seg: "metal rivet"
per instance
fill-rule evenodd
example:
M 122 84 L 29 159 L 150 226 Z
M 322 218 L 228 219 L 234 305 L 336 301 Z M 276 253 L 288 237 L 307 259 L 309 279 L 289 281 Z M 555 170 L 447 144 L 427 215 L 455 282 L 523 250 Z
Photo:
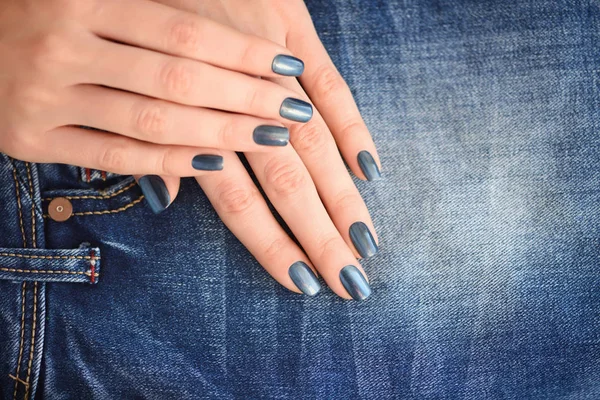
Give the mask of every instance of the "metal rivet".
M 72 216 L 73 210 L 71 202 L 65 198 L 59 197 L 52 200 L 49 204 L 48 209 L 48 213 L 51 219 L 58 222 L 62 222 L 67 220 Z

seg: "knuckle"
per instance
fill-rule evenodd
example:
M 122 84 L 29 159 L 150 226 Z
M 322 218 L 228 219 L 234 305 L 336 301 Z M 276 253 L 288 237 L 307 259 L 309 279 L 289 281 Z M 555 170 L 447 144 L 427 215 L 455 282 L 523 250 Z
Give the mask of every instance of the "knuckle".
M 64 33 L 57 31 L 49 31 L 38 35 L 31 45 L 30 50 L 30 62 L 33 68 L 38 71 L 49 71 L 57 65 L 71 58 L 71 43 L 68 37 Z
M 127 148 L 125 145 L 113 145 L 111 146 L 107 146 L 99 152 L 99 157 L 98 162 L 101 169 L 112 172 L 117 173 L 126 173 L 128 169 L 128 165 Z
M 166 147 L 162 153 L 158 157 L 157 161 L 156 170 L 160 175 L 175 176 L 179 176 L 176 165 L 176 161 L 178 157 L 173 148 Z
M 264 245 L 263 250 L 264 255 L 270 259 L 275 258 L 277 259 L 281 257 L 282 252 L 286 247 L 288 243 L 287 241 L 281 238 L 277 238 Z
M 198 22 L 189 17 L 183 17 L 185 18 L 180 18 L 174 21 L 171 26 L 168 33 L 168 48 L 181 51 L 185 51 L 196 50 L 200 42 L 201 28 Z
M 184 96 L 188 93 L 192 86 L 192 74 L 186 62 L 177 60 L 172 60 L 165 64 L 160 73 L 160 82 L 166 93 L 172 96 L 179 97 Z
M 252 112 L 259 109 L 261 103 L 259 94 L 259 90 L 252 88 L 250 88 L 246 93 L 246 95 L 244 101 L 244 108 L 250 112 Z
M 347 87 L 345 82 L 337 70 L 330 66 L 326 65 L 317 69 L 315 73 L 315 82 L 314 87 L 319 89 L 319 95 L 325 97 L 344 89 Z
M 134 107 L 133 115 L 135 131 L 141 136 L 141 139 L 148 139 L 156 143 L 167 143 L 168 113 L 165 106 L 155 103 L 151 103 Z
M 238 131 L 239 131 L 237 123 L 236 123 L 233 118 L 222 124 L 218 131 L 216 139 L 217 141 L 216 147 L 221 148 L 230 148 L 231 144 L 240 142 L 236 137 Z
M 264 170 L 267 182 L 273 189 L 278 194 L 285 197 L 289 197 L 306 187 L 307 178 L 300 166 L 273 158 L 267 162 Z
M 222 211 L 227 214 L 241 214 L 249 210 L 256 202 L 258 195 L 256 189 L 247 186 L 241 185 L 237 182 L 230 180 L 226 180 L 220 184 L 217 190 L 218 194 L 218 203 Z
M 302 125 L 297 124 L 291 128 L 295 130 L 294 135 L 291 135 L 293 147 L 299 152 L 314 151 L 319 151 L 325 147 L 327 140 L 326 132 L 323 132 L 315 122 L 309 122 Z
M 318 241 L 318 249 L 319 259 L 326 260 L 340 253 L 340 249 L 344 246 L 347 246 L 341 237 L 337 237 L 333 236 L 334 237 L 327 237 L 322 239 Z
M 339 142 L 344 143 L 349 140 L 353 137 L 358 137 L 359 134 L 366 129 L 366 128 L 363 122 L 356 119 L 353 119 L 342 125 L 341 129 L 337 133 L 337 138 L 336 138 Z
M 337 212 L 341 213 L 345 211 L 356 210 L 362 209 L 360 208 L 364 206 L 362 199 L 356 192 L 352 191 L 347 191 L 340 194 L 334 202 L 334 206 Z

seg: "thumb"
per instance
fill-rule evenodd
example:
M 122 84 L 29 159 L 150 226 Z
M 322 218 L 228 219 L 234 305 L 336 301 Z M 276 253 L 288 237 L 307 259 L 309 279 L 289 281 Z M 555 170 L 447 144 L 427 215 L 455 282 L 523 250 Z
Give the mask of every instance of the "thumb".
M 146 175 L 140 176 L 134 176 L 144 195 L 146 202 L 155 214 L 159 214 L 169 207 L 177 195 L 180 184 L 180 178 L 178 177 L 151 175 Z

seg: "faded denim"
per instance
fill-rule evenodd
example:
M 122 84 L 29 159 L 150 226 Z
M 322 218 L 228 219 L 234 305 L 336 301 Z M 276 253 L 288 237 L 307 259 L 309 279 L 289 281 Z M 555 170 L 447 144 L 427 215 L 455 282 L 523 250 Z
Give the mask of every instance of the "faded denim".
M 380 152 L 383 180 L 357 183 L 369 206 L 380 241 L 378 254 L 361 262 L 369 277 L 373 294 L 363 302 L 341 300 L 325 287 L 314 298 L 289 292 L 269 277 L 220 221 L 193 179 L 184 179 L 179 197 L 163 214 L 154 215 L 131 178 L 57 165 L 29 165 L 0 156 L 0 253 L 84 258 L 46 259 L 0 256 L 0 289 L 0 399 L 18 398 L 88 399 L 600 399 L 600 25 L 598 1 L 439 1 L 311 0 L 308 5 L 327 49 L 352 89 Z M 71 196 L 75 215 L 62 224 L 44 217 L 50 197 Z M 12 271 L 63 271 L 56 274 Z

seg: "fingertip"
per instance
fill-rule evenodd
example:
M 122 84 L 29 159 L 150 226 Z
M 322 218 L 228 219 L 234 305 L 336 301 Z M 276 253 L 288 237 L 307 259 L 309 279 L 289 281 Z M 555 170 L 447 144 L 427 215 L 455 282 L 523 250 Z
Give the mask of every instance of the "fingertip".
M 166 210 L 172 203 L 176 197 L 179 189 L 180 179 L 175 177 L 163 177 L 156 175 L 144 175 L 135 177 L 141 189 L 146 201 L 146 203 L 155 214 L 159 214 Z

